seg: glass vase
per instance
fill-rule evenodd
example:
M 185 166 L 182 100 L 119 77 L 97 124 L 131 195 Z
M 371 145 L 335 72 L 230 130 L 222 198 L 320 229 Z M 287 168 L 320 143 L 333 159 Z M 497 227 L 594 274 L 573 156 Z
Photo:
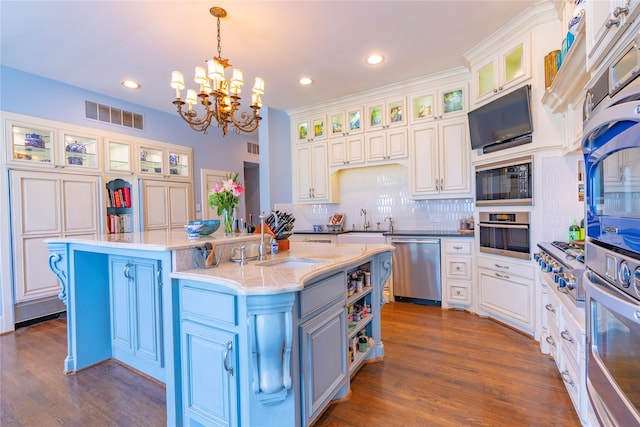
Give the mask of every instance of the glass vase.
M 223 230 L 226 237 L 230 237 L 233 236 L 233 209 L 223 209 L 222 214 L 222 220 Z

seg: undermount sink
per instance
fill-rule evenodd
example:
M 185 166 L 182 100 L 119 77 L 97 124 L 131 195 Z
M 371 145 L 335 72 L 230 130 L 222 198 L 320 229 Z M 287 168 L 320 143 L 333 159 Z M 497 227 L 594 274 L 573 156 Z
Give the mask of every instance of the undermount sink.
M 382 231 L 378 232 L 372 232 L 369 231 L 365 232 L 350 232 L 337 235 L 336 238 L 337 243 L 357 243 L 361 244 L 368 243 L 386 243 L 386 237 L 384 236 Z
M 258 265 L 264 267 L 275 267 L 287 269 L 294 269 L 307 267 L 317 263 L 322 262 L 323 261 L 318 259 L 304 258 L 293 258 L 279 258 L 271 260 L 264 261 L 259 263 Z

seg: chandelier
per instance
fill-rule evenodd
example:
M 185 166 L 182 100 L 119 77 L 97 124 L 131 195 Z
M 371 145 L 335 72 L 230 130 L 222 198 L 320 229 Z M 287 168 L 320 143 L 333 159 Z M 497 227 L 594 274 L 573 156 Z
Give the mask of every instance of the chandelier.
M 185 100 L 181 99 L 180 91 L 185 88 L 183 72 L 179 71 L 172 71 L 171 87 L 176 90 L 176 100 L 172 102 L 176 106 L 179 116 L 188 123 L 193 130 L 205 133 L 214 118 L 226 136 L 229 124 L 236 133 L 245 132 L 251 132 L 258 128 L 261 118 L 259 111 L 262 106 L 261 96 L 264 92 L 264 79 L 256 77 L 251 98 L 251 112 L 245 111 L 239 113 L 241 87 L 244 83 L 242 70 L 234 68 L 230 81 L 225 78 L 225 69 L 231 67 L 228 59 L 223 59 L 221 53 L 220 18 L 226 17 L 227 13 L 222 7 L 212 7 L 209 12 L 217 19 L 217 57 L 206 61 L 207 68 L 200 66 L 195 67 L 195 82 L 199 87 L 199 92 L 188 88 Z M 200 117 L 194 108 L 197 104 L 201 104 L 205 113 Z M 186 103 L 189 107 L 185 112 L 183 108 Z

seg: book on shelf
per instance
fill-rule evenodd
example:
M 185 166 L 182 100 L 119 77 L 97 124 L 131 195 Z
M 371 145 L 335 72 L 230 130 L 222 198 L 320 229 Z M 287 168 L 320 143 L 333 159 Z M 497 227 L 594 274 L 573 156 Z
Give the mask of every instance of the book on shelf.
M 125 233 L 133 231 L 133 227 L 131 214 L 108 214 L 107 217 L 107 229 L 110 234 L 120 233 L 124 232 Z
M 124 207 L 130 208 L 132 206 L 131 201 L 131 188 L 129 187 L 124 187 L 121 189 L 123 193 Z

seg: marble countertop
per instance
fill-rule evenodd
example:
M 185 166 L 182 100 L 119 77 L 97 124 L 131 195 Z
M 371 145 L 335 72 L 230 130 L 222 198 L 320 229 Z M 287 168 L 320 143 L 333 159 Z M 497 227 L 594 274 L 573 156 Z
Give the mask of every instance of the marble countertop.
M 303 289 L 305 284 L 315 278 L 327 273 L 356 265 L 379 253 L 393 250 L 392 246 L 384 244 L 322 244 L 302 242 L 291 242 L 290 250 L 281 252 L 276 255 L 267 255 L 264 261 L 253 260 L 241 265 L 235 262 L 223 262 L 217 268 L 203 269 L 195 269 L 171 273 L 170 277 L 177 279 L 185 279 L 211 283 L 228 287 L 243 295 L 265 295 L 299 291 Z M 316 261 L 296 268 L 284 268 L 276 263 L 280 260 L 292 259 Z
M 86 244 L 95 246 L 128 249 L 155 251 L 162 251 L 186 249 L 199 246 L 206 242 L 217 243 L 240 243 L 248 241 L 256 241 L 260 239 L 260 234 L 256 233 L 252 234 L 243 234 L 236 236 L 227 238 L 222 234 L 218 235 L 215 233 L 209 236 L 202 236 L 194 240 L 190 240 L 184 230 L 180 229 L 173 230 L 153 230 L 142 232 L 110 234 L 103 234 L 96 237 L 78 236 L 71 236 L 63 238 L 47 239 L 47 243 L 61 242 L 65 243 Z
M 294 230 L 294 234 L 315 235 L 334 235 L 354 233 L 365 233 L 369 234 L 374 233 L 382 234 L 385 236 L 394 236 L 398 237 L 403 236 L 414 236 L 437 237 L 474 237 L 474 230 L 464 230 L 466 231 L 454 230 L 397 230 L 390 232 L 387 230 L 347 230 L 340 232 L 332 232 L 324 230 L 324 231 L 315 232 L 310 230 Z

